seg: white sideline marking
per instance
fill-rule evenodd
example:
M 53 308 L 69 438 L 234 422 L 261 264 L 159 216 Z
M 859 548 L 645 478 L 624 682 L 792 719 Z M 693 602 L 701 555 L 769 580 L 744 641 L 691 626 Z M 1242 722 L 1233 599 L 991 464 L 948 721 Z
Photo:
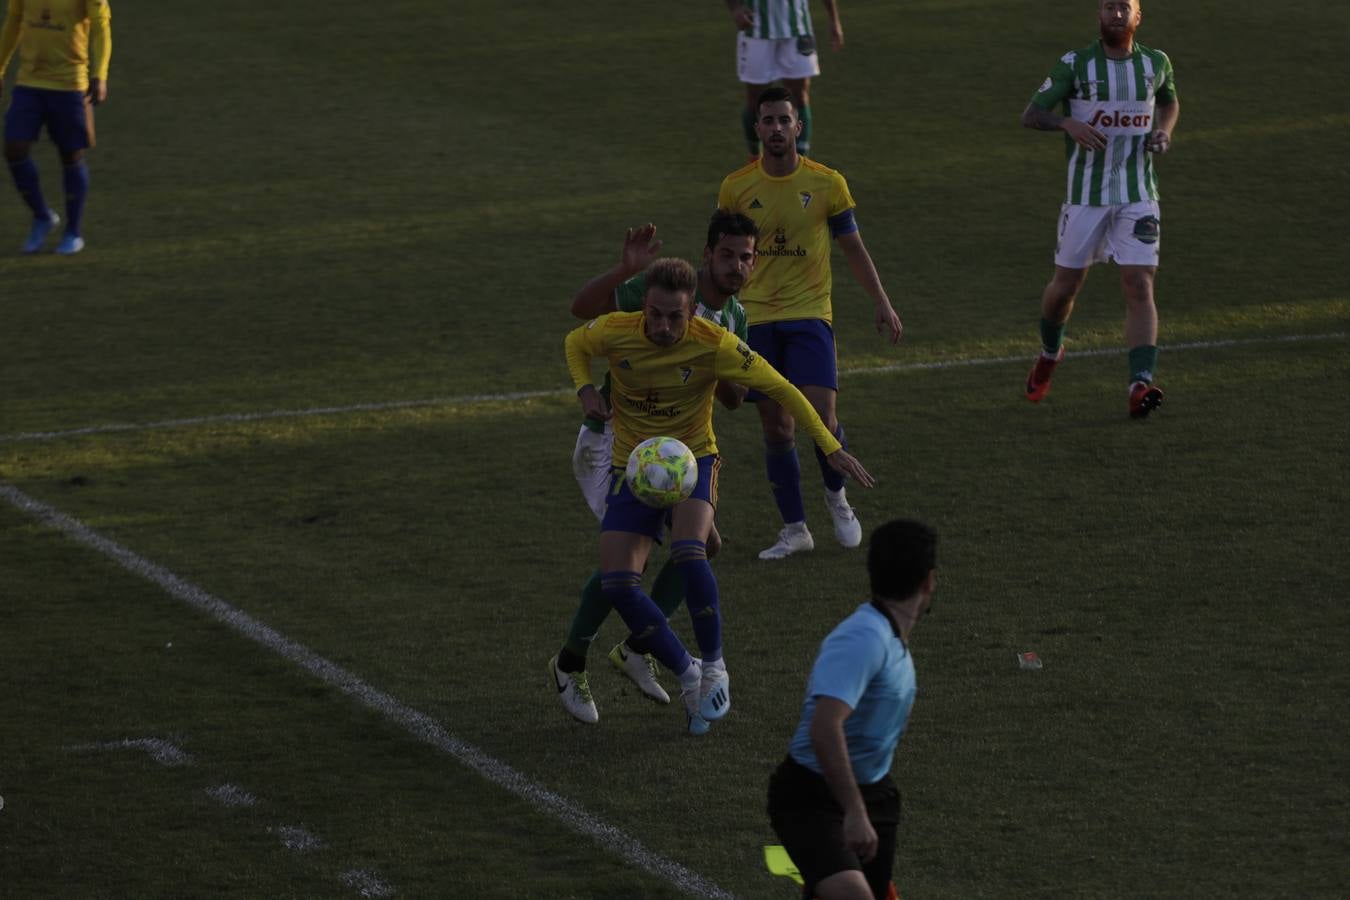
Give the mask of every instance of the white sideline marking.
M 133 749 L 144 751 L 156 762 L 163 766 L 174 767 L 191 764 L 193 758 L 170 741 L 154 738 L 144 738 L 142 739 L 125 739 L 118 741 L 72 745 L 62 748 L 71 752 L 106 751 L 114 750 Z
M 406 705 L 260 621 L 97 532 L 77 520 L 7 484 L 0 484 L 0 496 L 12 506 L 72 539 L 107 556 L 122 567 L 164 589 L 169 595 L 190 605 L 295 664 L 398 725 L 414 737 L 446 753 L 479 774 L 571 828 L 594 839 L 597 843 L 649 874 L 660 876 L 693 897 L 732 898 L 731 894 L 691 870 L 646 848 L 635 838 L 587 812 L 582 806 L 533 782 L 512 767 L 451 734 L 429 716 Z M 110 746 L 141 745 L 147 741 L 123 742 Z
M 277 835 L 284 848 L 300 853 L 311 852 L 327 848 L 327 843 L 320 838 L 302 827 L 296 826 L 279 826 L 275 828 L 269 828 L 268 831 Z
M 381 880 L 376 874 L 366 870 L 350 870 L 341 874 L 340 881 L 346 886 L 354 889 L 363 897 L 383 897 L 392 896 L 395 892 L 393 888 Z
M 572 396 L 572 389 L 556 389 L 409 400 L 191 417 L 140 423 L 114 423 L 40 432 L 25 432 L 0 436 L 0 444 L 46 440 L 96 434 L 131 432 L 224 423 L 237 423 L 365 412 L 382 412 L 403 409 L 476 405 L 555 397 Z M 909 371 L 936 370 L 1027 362 L 1035 358 L 1033 352 L 1016 356 L 991 357 L 890 364 L 839 370 L 840 377 L 864 376 Z M 1223 340 L 1185 342 L 1159 346 L 1162 352 L 1213 349 L 1271 343 L 1302 343 L 1345 339 L 1349 334 L 1342 332 L 1312 335 L 1295 335 Z M 1095 357 L 1123 355 L 1124 350 L 1114 348 L 1067 352 L 1066 357 Z
M 259 802 L 254 795 L 234 784 L 226 783 L 206 789 L 206 793 L 214 799 L 228 807 L 253 807 Z

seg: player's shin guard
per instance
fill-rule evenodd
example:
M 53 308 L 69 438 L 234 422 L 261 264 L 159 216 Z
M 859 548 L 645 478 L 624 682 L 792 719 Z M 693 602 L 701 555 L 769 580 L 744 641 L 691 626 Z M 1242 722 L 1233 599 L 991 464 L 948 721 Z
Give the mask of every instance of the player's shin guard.
M 651 653 L 658 661 L 677 674 L 685 671 L 690 666 L 691 658 L 654 602 L 641 589 L 641 574 L 633 571 L 614 571 L 602 573 L 602 588 L 604 597 L 621 616 L 631 633 L 628 642 L 629 647 L 640 653 Z
M 824 453 L 816 446 L 815 453 L 825 487 L 832 492 L 837 492 L 845 486 L 845 476 L 832 468 L 827 461 Z M 842 424 L 838 424 L 833 434 L 839 441 L 844 449 L 847 450 L 848 444 Z
M 678 565 L 685 582 L 687 593 L 687 602 L 697 643 L 705 666 L 722 658 L 722 638 L 719 605 L 718 584 L 707 559 L 705 542 L 696 540 L 675 541 L 671 550 L 671 559 Z
M 11 176 L 15 186 L 25 203 L 33 213 L 34 219 L 44 219 L 50 217 L 50 211 L 41 190 L 39 172 L 37 166 L 29 156 L 20 161 L 9 163 Z
M 772 491 L 784 523 L 788 524 L 806 521 L 800 485 L 800 466 L 794 441 L 783 444 L 766 443 L 766 469 Z
M 66 223 L 65 230 L 67 234 L 80 235 L 82 215 L 89 187 L 89 174 L 87 164 L 82 160 L 72 165 L 66 165 L 63 169 L 63 184 L 66 200 Z

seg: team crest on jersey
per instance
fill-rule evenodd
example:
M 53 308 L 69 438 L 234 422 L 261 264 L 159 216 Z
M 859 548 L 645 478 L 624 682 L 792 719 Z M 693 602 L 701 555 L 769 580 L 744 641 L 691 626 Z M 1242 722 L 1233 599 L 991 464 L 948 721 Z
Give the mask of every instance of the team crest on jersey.
M 1044 92 L 1050 89 L 1053 85 L 1051 77 L 1047 76 L 1043 82 L 1038 90 L 1038 93 Z
M 812 199 L 812 194 L 809 192 L 803 191 L 798 193 L 801 201 L 803 209 L 806 209 L 809 205 Z
M 1137 220 L 1133 230 L 1133 236 L 1143 244 L 1156 244 L 1160 237 L 1160 221 L 1156 216 L 1148 215 Z
M 785 232 L 782 228 L 777 228 L 773 239 L 775 244 L 785 244 L 787 240 Z
M 627 358 L 623 358 L 619 364 L 619 368 L 625 370 L 631 370 L 631 364 Z
M 680 367 L 681 383 L 687 384 L 692 374 L 692 368 L 688 367 Z

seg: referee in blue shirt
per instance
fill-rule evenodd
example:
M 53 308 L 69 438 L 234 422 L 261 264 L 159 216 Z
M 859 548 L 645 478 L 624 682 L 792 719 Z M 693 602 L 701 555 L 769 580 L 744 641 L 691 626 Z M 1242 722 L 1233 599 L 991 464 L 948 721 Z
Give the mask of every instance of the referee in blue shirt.
M 867 560 L 872 597 L 835 628 L 822 643 L 807 686 L 801 717 L 786 758 L 770 778 L 768 808 L 771 824 L 805 881 L 802 897 L 823 900 L 882 900 L 893 895 L 891 881 L 900 811 L 900 793 L 890 773 L 895 750 L 906 727 L 916 690 L 915 671 L 906 641 L 918 617 L 929 610 L 936 580 L 936 534 L 930 527 L 912 520 L 893 520 L 877 528 L 871 536 Z

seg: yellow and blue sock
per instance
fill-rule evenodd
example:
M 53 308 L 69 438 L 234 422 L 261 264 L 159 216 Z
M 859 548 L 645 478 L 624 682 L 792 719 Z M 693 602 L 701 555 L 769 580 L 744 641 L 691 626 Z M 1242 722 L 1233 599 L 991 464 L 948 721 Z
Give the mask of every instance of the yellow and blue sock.
M 692 621 L 692 625 L 704 665 L 718 661 L 722 658 L 722 641 L 718 585 L 707 558 L 705 542 L 697 540 L 682 540 L 674 542 L 671 549 L 671 560 L 675 562 L 683 576 L 687 594 L 687 603 Z
M 765 462 L 770 485 L 783 522 L 788 524 L 805 521 L 805 514 L 800 485 L 800 466 L 794 440 L 782 444 L 766 443 Z

